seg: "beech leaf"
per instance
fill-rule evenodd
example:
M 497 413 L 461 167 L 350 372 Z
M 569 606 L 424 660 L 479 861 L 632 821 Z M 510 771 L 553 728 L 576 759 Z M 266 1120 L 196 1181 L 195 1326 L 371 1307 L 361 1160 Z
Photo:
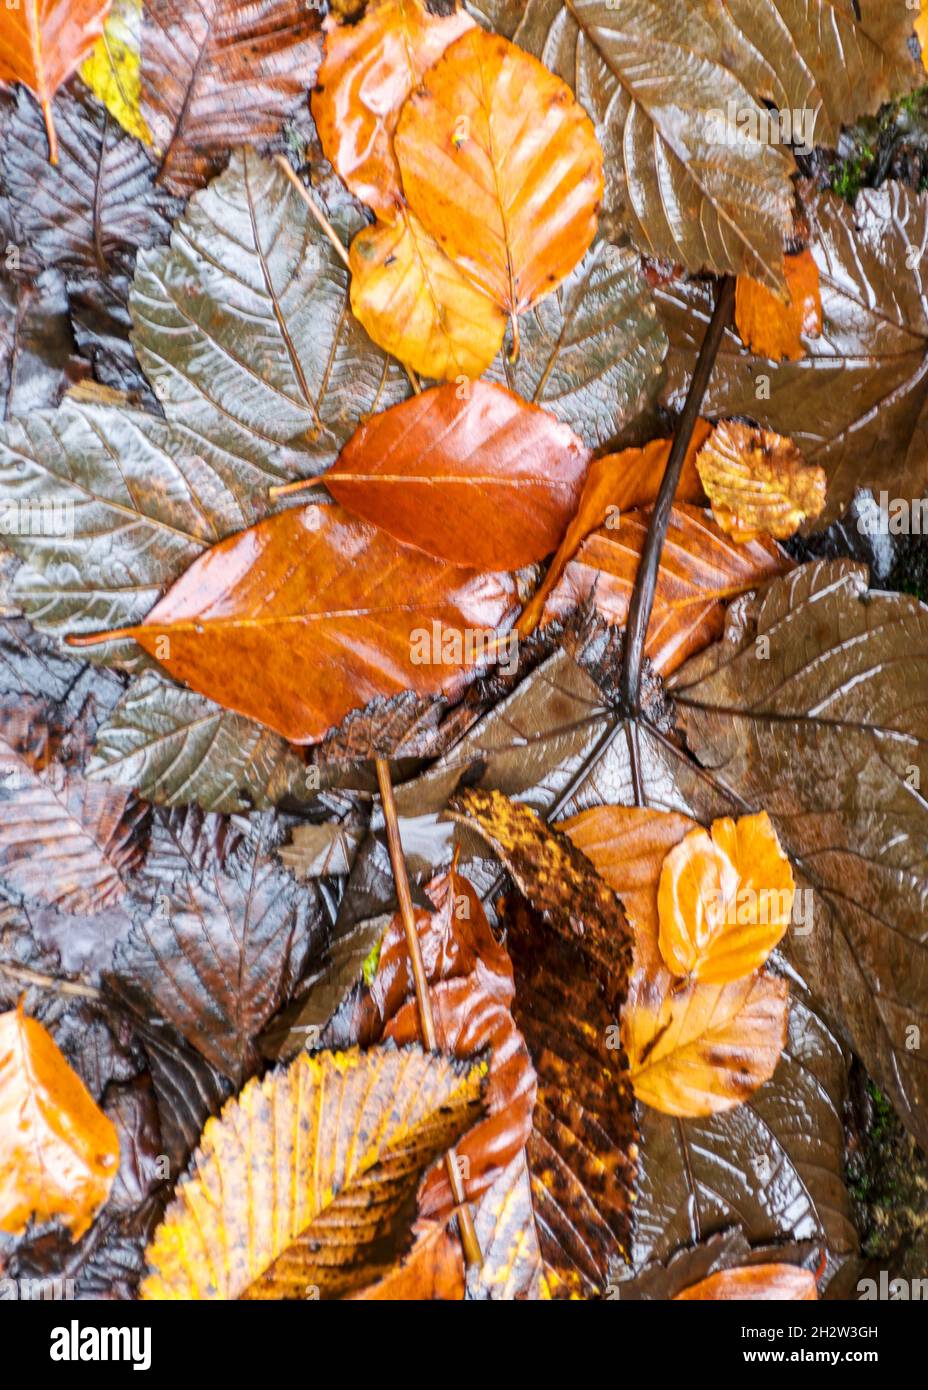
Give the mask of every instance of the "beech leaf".
M 814 1273 L 788 1264 L 760 1264 L 753 1266 L 723 1270 L 675 1295 L 675 1301 L 721 1301 L 734 1300 L 745 1301 L 803 1301 L 816 1300 L 818 1296 Z
M 765 430 L 757 430 L 736 421 L 719 424 L 697 456 L 696 467 L 712 506 L 714 519 L 724 532 L 742 544 L 763 535 L 788 540 L 804 522 L 816 520 L 825 505 L 827 480 L 823 469 L 817 465 L 807 466 L 792 441 Z
M 785 257 L 784 268 L 788 298 L 786 303 L 763 284 L 746 276 L 737 277 L 735 319 L 738 332 L 745 346 L 755 353 L 778 361 L 782 359 L 799 360 L 804 354 L 803 337 L 817 338 L 822 332 L 822 310 L 819 269 L 809 249 Z

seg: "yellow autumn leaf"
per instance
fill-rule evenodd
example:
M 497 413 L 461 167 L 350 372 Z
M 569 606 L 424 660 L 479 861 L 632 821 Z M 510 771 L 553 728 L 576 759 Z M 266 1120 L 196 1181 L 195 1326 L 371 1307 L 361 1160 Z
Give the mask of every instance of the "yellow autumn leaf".
M 472 1063 L 389 1044 L 363 1052 L 300 1054 L 289 1067 L 252 1081 L 205 1126 L 199 1149 L 147 1251 L 150 1271 L 139 1292 L 147 1300 L 288 1299 L 343 1297 L 378 1282 L 401 1256 L 419 1178 L 432 1161 L 454 1144 L 479 1116 L 487 1062 Z
M 662 867 L 658 891 L 659 941 L 661 956 L 672 974 L 718 984 L 736 980 L 760 967 L 785 933 L 792 914 L 795 880 L 766 811 L 734 821 L 730 817 L 715 821 L 710 832 L 694 829 L 668 854 Z
M 18 1009 L 0 1015 L 0 1231 L 21 1235 L 33 1215 L 39 1222 L 58 1218 L 69 1228 L 75 1241 L 84 1233 L 107 1198 L 118 1169 L 119 1145 L 115 1126 L 101 1110 L 42 1025 L 25 1015 L 21 1003 Z
M 505 313 L 478 287 L 470 281 L 429 235 L 411 212 L 403 211 L 392 224 L 378 223 L 361 231 L 353 241 L 350 252 L 352 310 L 374 342 L 422 376 L 435 380 L 479 377 L 496 356 L 502 346 L 507 321 Z
M 817 518 L 826 503 L 827 477 L 820 465 L 808 465 L 792 441 L 775 433 L 736 422 L 724 422 L 716 427 L 697 457 L 696 466 L 720 529 L 742 545 L 765 535 L 781 540 L 791 537 L 805 521 Z
M 822 310 L 819 269 L 809 249 L 785 257 L 784 269 L 788 295 L 784 302 L 765 285 L 746 276 L 737 276 L 735 315 L 737 329 L 744 345 L 755 353 L 773 360 L 799 360 L 806 354 L 802 339 L 820 337 L 822 326 Z
M 152 144 L 151 135 L 140 109 L 141 34 L 144 0 L 113 0 L 103 33 L 80 69 L 80 76 L 126 131 L 148 145 Z

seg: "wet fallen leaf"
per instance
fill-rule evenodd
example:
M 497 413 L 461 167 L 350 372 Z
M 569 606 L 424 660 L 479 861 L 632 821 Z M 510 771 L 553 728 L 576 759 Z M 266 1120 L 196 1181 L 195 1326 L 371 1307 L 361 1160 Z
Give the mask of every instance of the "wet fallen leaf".
M 589 120 L 564 83 L 508 41 L 475 27 L 452 45 L 405 104 L 396 132 L 395 149 L 406 197 L 420 221 L 449 256 L 509 314 L 518 315 L 555 290 L 583 258 L 594 238 L 602 192 L 602 154 Z
M 764 538 L 742 545 L 731 542 L 704 511 L 680 503 L 674 507 L 658 574 L 655 602 L 645 650 L 658 673 L 666 676 L 723 631 L 725 602 L 788 569 L 792 562 L 773 542 Z M 559 620 L 591 597 L 597 611 L 611 624 L 624 626 L 649 522 L 649 511 L 635 511 L 621 515 L 614 530 L 607 525 L 587 538 L 567 566 L 545 605 L 542 623 Z
M 140 1290 L 143 1300 L 338 1297 L 369 1285 L 390 1269 L 408 1230 L 417 1179 L 426 1166 L 462 1136 L 478 1116 L 486 1063 L 461 1063 L 411 1047 L 399 1051 L 392 1044 L 366 1052 L 300 1054 L 289 1068 L 252 1081 L 206 1126 L 191 1175 L 182 1181 L 147 1252 L 150 1271 Z
M 739 1300 L 762 1301 L 802 1301 L 817 1300 L 818 1294 L 815 1275 L 811 1272 L 792 1265 L 771 1263 L 721 1271 L 675 1295 L 675 1301 L 723 1301 Z
M 448 47 L 475 24 L 462 8 L 444 16 L 430 12 L 420 0 L 375 0 L 357 25 L 326 22 L 325 55 L 311 99 L 312 109 L 326 155 L 351 191 L 388 223 L 403 205 L 403 194 L 392 141 L 404 102 Z
M 172 192 L 187 197 L 221 169 L 230 151 L 239 145 L 273 141 L 284 121 L 301 107 L 322 54 L 319 11 L 296 0 L 259 0 L 244 7 L 235 0 L 144 0 L 141 46 L 141 111 L 160 162 L 160 178 Z
M 576 511 L 544 579 L 520 617 L 518 627 L 521 633 L 528 634 L 534 630 L 542 616 L 547 599 L 557 586 L 566 567 L 586 538 L 608 522 L 614 526 L 619 523 L 623 512 L 655 503 L 674 441 L 657 438 L 641 448 L 633 448 L 595 460 L 590 467 Z M 704 491 L 695 463 L 697 454 L 712 432 L 712 425 L 700 420 L 696 424 L 675 495 L 678 502 L 699 504 L 704 501 Z
M 793 255 L 787 255 L 784 264 L 788 298 L 785 303 L 765 285 L 744 275 L 737 279 L 735 317 L 738 332 L 745 346 L 755 353 L 778 361 L 783 359 L 800 360 L 804 354 L 803 337 L 817 338 L 822 332 L 822 308 L 818 265 L 808 249 Z
M 0 1230 L 16 1234 L 22 1233 L 33 1215 L 40 1222 L 57 1219 L 67 1226 L 75 1240 L 87 1230 L 109 1193 L 118 1169 L 119 1145 L 113 1124 L 99 1109 L 46 1030 L 32 1018 L 26 1017 L 21 1006 L 16 1010 L 0 1015 Z
M 390 533 L 398 540 L 452 563 L 484 569 L 514 570 L 538 560 L 555 549 L 575 508 L 589 461 L 588 449 L 566 424 L 501 387 L 477 381 L 463 394 L 451 384 L 428 391 L 373 418 L 354 435 L 322 480 L 341 505 Z
M 151 135 L 140 110 L 141 88 L 141 37 L 143 13 L 143 0 L 112 0 L 102 35 L 81 68 L 81 77 L 127 133 L 146 143 L 151 143 Z
M 389 224 L 379 223 L 358 233 L 350 247 L 351 310 L 377 344 L 421 376 L 439 381 L 479 377 L 501 350 L 506 328 L 506 314 L 485 292 L 472 283 L 426 231 L 412 212 L 403 208 Z
M 54 271 L 46 271 L 35 281 L 0 279 L 0 420 L 22 417 L 58 404 L 71 385 L 81 378 L 87 367 L 77 357 L 68 318 L 68 300 L 63 275 Z
M 42 111 L 48 138 L 48 155 L 52 164 L 57 162 L 57 140 L 51 103 L 55 93 L 93 48 L 101 33 L 109 6 L 109 0 L 44 0 L 21 4 L 17 2 L 0 10 L 0 81 L 21 83 L 32 92 Z
M 846 1029 L 873 1076 L 887 1089 L 912 1133 L 925 1137 L 926 1068 L 922 1054 L 907 1045 L 912 1028 L 928 1028 L 923 988 L 921 907 L 926 891 L 924 808 L 913 787 L 926 785 L 924 669 L 928 647 L 928 610 L 913 597 L 868 592 L 865 569 L 846 561 L 812 563 L 773 583 L 762 597 L 730 615 L 725 639 L 695 659 L 674 683 L 685 740 L 706 771 L 701 795 L 713 801 L 713 815 L 765 807 L 803 890 L 813 892 L 805 931 L 789 934 L 789 955 L 816 994 Z M 758 661 L 758 639 L 768 658 Z
M 347 1297 L 351 1300 L 374 1301 L 463 1301 L 465 1294 L 465 1274 L 460 1239 L 447 1223 L 420 1220 L 415 1227 L 415 1243 L 407 1256 L 376 1283 Z
M 816 521 L 825 505 L 827 482 L 824 470 L 819 465 L 807 465 L 793 442 L 774 433 L 736 422 L 725 422 L 717 426 L 697 457 L 696 467 L 712 506 L 714 518 L 723 531 L 742 544 L 764 535 L 787 540 L 805 523 Z
M 793 874 L 766 812 L 734 820 L 728 817 L 714 822 L 710 832 L 695 828 L 668 854 L 662 866 L 658 891 L 659 941 L 662 958 L 673 974 L 718 984 L 736 981 L 760 967 L 783 936 L 791 920 L 794 891 Z
M 152 610 L 144 624 L 117 635 L 136 639 L 170 674 L 208 697 L 220 696 L 224 707 L 259 721 L 294 743 L 315 743 L 349 711 L 382 694 L 411 689 L 425 695 L 462 687 L 483 661 L 492 661 L 515 612 L 515 587 L 509 577 L 454 568 L 396 543 L 385 534 L 350 518 L 338 507 L 309 506 L 285 511 L 209 550 Z M 477 631 L 488 638 L 480 652 L 466 650 L 465 635 Z M 369 575 L 378 575 L 377 592 L 371 592 Z M 71 639 L 72 646 L 103 639 Z

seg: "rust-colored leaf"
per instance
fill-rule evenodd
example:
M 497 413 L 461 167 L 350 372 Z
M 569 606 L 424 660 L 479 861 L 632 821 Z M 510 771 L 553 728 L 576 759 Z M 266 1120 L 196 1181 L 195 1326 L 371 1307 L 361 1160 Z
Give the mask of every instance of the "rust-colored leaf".
M 501 308 L 460 270 L 408 209 L 402 209 L 392 223 L 378 223 L 359 232 L 350 247 L 351 305 L 356 317 L 379 346 L 425 378 L 440 380 L 479 377 L 495 359 L 503 343 L 507 319 Z
M 509 314 L 520 314 L 558 287 L 582 258 L 594 239 L 603 191 L 603 157 L 591 122 L 566 85 L 535 59 L 501 37 L 473 28 L 446 51 L 405 105 L 396 131 L 395 148 L 407 201 L 443 250 Z
M 0 1015 L 0 1230 L 20 1235 L 33 1215 L 39 1222 L 59 1218 L 77 1240 L 88 1228 L 107 1197 L 118 1170 L 119 1145 L 115 1127 L 101 1112 L 46 1030 L 33 1019 L 26 1017 L 21 1004 L 18 1009 Z
M 785 359 L 798 362 L 805 354 L 802 337 L 817 338 L 822 332 L 822 308 L 818 265 L 809 249 L 796 254 L 785 256 L 784 266 L 788 297 L 785 302 L 764 284 L 747 276 L 737 277 L 735 315 L 738 332 L 745 346 L 757 354 L 778 361 Z
M 374 417 L 357 431 L 323 480 L 341 505 L 389 532 L 396 539 L 449 562 L 489 570 L 514 570 L 540 559 L 556 548 L 578 500 L 590 453 L 570 427 L 502 387 L 477 381 L 463 397 L 452 384 L 427 391 Z
M 785 1043 L 789 1006 L 788 982 L 766 974 L 757 974 L 723 985 L 690 982 L 681 989 L 667 970 L 659 970 L 653 977 L 637 977 L 623 1019 L 623 1037 L 627 1047 L 635 1096 L 646 1104 L 664 1113 L 680 1116 L 707 1116 L 737 1107 L 772 1076 Z
M 666 675 L 722 634 L 726 601 L 790 569 L 791 562 L 775 543 L 765 538 L 741 546 L 732 542 L 704 511 L 683 504 L 674 507 L 658 574 L 655 601 L 645 651 L 659 674 Z M 592 596 L 597 610 L 611 625 L 624 626 L 649 523 L 650 511 L 636 511 L 623 516 L 614 531 L 605 526 L 585 540 L 549 598 L 543 614 L 543 623 L 559 620 Z
M 656 439 L 641 448 L 628 449 L 594 461 L 590 468 L 577 509 L 543 581 L 522 613 L 518 625 L 521 635 L 528 635 L 536 628 L 542 616 L 546 601 L 559 582 L 565 568 L 588 535 L 606 524 L 613 530 L 620 522 L 623 512 L 652 505 L 656 500 L 673 444 L 673 439 Z M 698 420 L 694 429 L 675 496 L 677 501 L 699 504 L 706 499 L 696 467 L 696 455 L 713 431 L 709 422 Z
M 439 1046 L 443 1052 L 462 1058 L 489 1053 L 489 1073 L 485 1099 L 486 1115 L 455 1149 L 467 1198 L 476 1202 L 521 1151 L 531 1131 L 536 1091 L 535 1076 L 524 1040 L 513 1022 L 511 1008 L 515 992 L 512 967 L 506 949 L 497 943 L 475 889 L 454 869 L 427 886 L 435 911 L 417 910 L 416 919 Z M 360 1007 L 356 1035 L 366 1045 L 388 1037 L 400 1045 L 421 1041 L 421 1030 L 405 931 L 399 914 L 391 922 L 383 938 L 376 975 Z M 432 1170 L 420 1195 L 420 1210 L 426 1217 L 447 1214 L 454 1205 L 444 1165 Z
M 296 744 L 314 743 L 353 709 L 381 696 L 411 689 L 423 696 L 460 688 L 481 660 L 491 662 L 516 609 L 515 588 L 509 577 L 451 567 L 394 541 L 385 533 L 352 519 L 339 507 L 306 506 L 282 512 L 213 547 L 191 566 L 140 626 L 125 630 L 174 677 L 232 710 L 258 720 Z M 72 639 L 75 646 L 103 639 Z
M 728 1301 L 735 1300 L 758 1301 L 812 1301 L 818 1298 L 815 1274 L 795 1265 L 773 1263 L 722 1270 L 675 1295 L 674 1301 Z
M 825 471 L 818 465 L 808 465 L 792 441 L 773 432 L 737 422 L 725 422 L 717 426 L 699 454 L 695 466 L 711 503 L 714 519 L 722 530 L 741 544 L 765 535 L 784 540 L 792 536 L 804 522 L 817 519 L 825 506 L 827 483 Z
M 350 190 L 385 220 L 391 221 L 404 200 L 392 141 L 404 102 L 449 45 L 475 25 L 463 9 L 444 17 L 429 13 L 420 0 L 379 0 L 369 6 L 363 19 L 353 26 L 326 21 L 325 56 L 310 103 L 325 153 Z
M 786 931 L 792 915 L 794 884 L 792 872 L 766 811 L 734 820 L 727 817 L 714 822 L 710 833 L 700 828 L 692 831 L 666 857 L 661 872 L 658 893 L 659 941 L 662 958 L 673 974 L 719 984 L 734 981 L 760 968 Z
M 21 0 L 0 9 L 0 82 L 20 82 L 31 91 L 41 107 L 46 123 L 51 163 L 57 163 L 57 143 L 51 106 L 55 92 L 91 51 L 101 34 L 111 0 Z
M 301 1053 L 289 1067 L 252 1081 L 204 1129 L 200 1147 L 147 1251 L 150 1269 L 140 1293 L 147 1300 L 292 1299 L 340 1297 L 366 1287 L 384 1277 L 403 1247 L 421 1171 L 455 1142 L 478 1116 L 486 1063 L 462 1063 L 412 1047 L 400 1051 L 391 1044 L 367 1052 Z

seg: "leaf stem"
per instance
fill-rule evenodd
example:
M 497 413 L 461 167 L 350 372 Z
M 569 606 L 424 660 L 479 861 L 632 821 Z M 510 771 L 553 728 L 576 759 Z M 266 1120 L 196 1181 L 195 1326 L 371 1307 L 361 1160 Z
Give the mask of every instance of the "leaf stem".
M 735 279 L 726 275 L 720 282 L 714 310 L 699 353 L 666 468 L 652 513 L 636 577 L 628 614 L 624 659 L 619 690 L 620 703 L 629 716 L 639 715 L 644 649 L 655 597 L 659 566 L 672 511 L 673 502 L 686 456 L 724 333 L 730 322 L 735 292 Z
M 51 165 L 58 166 L 58 142 L 51 102 L 47 98 L 42 101 L 41 106 L 47 134 L 49 149 L 49 161 Z
M 412 967 L 421 1032 L 427 1051 L 438 1052 L 437 1033 L 428 990 L 428 981 L 421 950 L 410 891 L 408 873 L 401 841 L 398 817 L 388 760 L 377 758 L 376 768 L 392 869 Z M 482 1254 L 453 1148 L 446 1156 L 447 1174 L 456 1205 L 462 1244 L 468 1265 L 482 1265 Z
M 309 191 L 297 176 L 284 155 L 276 155 L 275 162 L 297 191 L 307 206 L 318 225 L 346 266 L 350 269 L 349 255 L 338 234 L 325 214 L 313 198 Z
M 22 984 L 48 990 L 59 994 L 99 1001 L 103 998 L 102 992 L 94 987 L 64 980 L 58 980 L 51 976 L 34 971 L 25 967 L 17 967 L 0 962 L 0 973 L 10 979 Z

